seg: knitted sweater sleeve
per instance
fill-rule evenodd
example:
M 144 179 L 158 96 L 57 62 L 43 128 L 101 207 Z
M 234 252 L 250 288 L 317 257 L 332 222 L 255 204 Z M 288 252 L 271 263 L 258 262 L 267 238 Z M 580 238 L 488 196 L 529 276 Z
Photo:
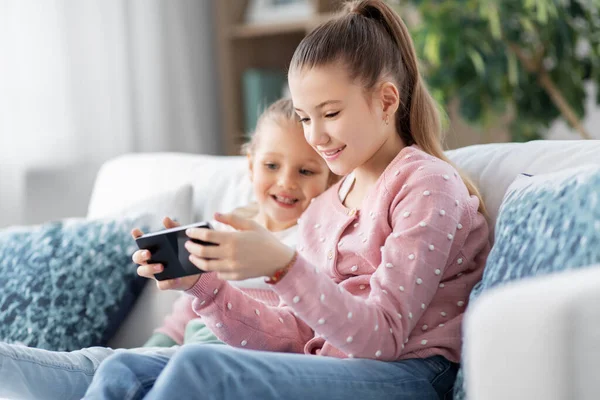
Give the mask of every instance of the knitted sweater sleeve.
M 214 273 L 202 274 L 196 285 L 186 292 L 195 297 L 193 304 L 193 309 L 220 340 L 232 346 L 271 351 L 302 353 L 306 342 L 313 337 L 313 330 L 305 323 L 296 317 L 291 309 L 282 303 L 278 306 L 271 306 L 257 300 L 225 281 L 218 279 Z

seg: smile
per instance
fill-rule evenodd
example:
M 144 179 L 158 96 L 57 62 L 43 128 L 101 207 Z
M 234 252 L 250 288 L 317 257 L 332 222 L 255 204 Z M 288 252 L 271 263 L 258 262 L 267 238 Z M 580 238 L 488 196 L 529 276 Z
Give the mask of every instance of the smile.
M 298 199 L 290 197 L 278 195 L 271 195 L 272 198 L 279 203 L 283 205 L 291 206 L 297 203 Z
M 325 151 L 321 151 L 321 153 L 325 159 L 330 160 L 337 158 L 340 153 L 347 147 L 345 146 L 343 146 L 334 150 Z

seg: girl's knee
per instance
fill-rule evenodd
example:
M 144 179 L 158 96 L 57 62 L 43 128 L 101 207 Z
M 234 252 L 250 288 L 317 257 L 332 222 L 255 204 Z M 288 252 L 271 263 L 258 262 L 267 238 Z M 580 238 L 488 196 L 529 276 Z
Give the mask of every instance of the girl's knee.
M 98 369 L 98 373 L 104 373 L 112 371 L 117 371 L 123 368 L 131 365 L 134 361 L 136 355 L 126 352 L 118 352 L 111 355 L 102 361 Z
M 219 351 L 219 349 L 214 347 L 223 347 L 221 346 L 216 346 L 197 344 L 189 345 L 183 346 L 177 351 L 173 357 L 173 360 L 209 360 L 215 356 Z
M 235 351 L 235 349 L 220 345 L 210 345 L 199 344 L 193 345 L 183 346 L 176 352 L 171 361 L 172 366 L 179 366 L 183 368 L 188 368 L 192 367 L 197 370 L 201 370 L 204 368 L 214 371 L 214 368 L 226 362 L 231 356 L 231 351 Z

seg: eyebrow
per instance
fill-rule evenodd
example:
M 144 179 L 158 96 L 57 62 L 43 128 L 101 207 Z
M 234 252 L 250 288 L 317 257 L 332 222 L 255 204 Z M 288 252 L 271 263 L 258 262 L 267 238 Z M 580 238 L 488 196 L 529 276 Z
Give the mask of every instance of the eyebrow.
M 341 103 L 341 100 L 327 100 L 319 104 L 315 107 L 315 109 L 319 109 L 324 107 L 325 106 L 330 104 L 334 104 Z M 296 111 L 304 111 L 299 108 L 295 108 Z
M 301 164 L 307 163 L 308 164 L 314 164 L 318 166 L 320 166 L 319 160 L 318 158 L 312 159 L 314 158 L 311 158 L 303 160 Z M 268 153 L 263 153 L 263 156 L 270 157 L 283 157 L 283 155 L 279 153 L 273 152 L 266 152 Z

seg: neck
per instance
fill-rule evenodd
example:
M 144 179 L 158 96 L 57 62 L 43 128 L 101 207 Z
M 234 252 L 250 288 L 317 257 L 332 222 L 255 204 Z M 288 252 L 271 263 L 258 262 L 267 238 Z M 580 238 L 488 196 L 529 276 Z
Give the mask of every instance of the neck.
M 406 146 L 398 134 L 395 130 L 388 137 L 388 138 L 372 156 L 363 164 L 354 170 L 356 184 L 364 188 L 369 187 L 376 182 L 387 167 L 403 148 Z

